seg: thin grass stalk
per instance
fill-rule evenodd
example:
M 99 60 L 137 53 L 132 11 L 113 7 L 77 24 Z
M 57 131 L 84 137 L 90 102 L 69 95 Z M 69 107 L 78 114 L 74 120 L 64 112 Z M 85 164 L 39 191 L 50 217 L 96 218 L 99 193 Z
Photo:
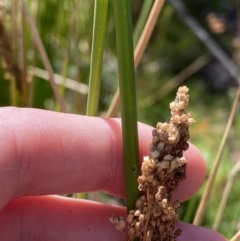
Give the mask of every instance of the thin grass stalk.
M 239 230 L 230 241 L 240 241 L 240 230 Z
M 89 91 L 87 103 L 87 115 L 92 116 L 97 116 L 98 112 L 101 79 L 102 67 L 104 48 L 105 37 L 107 17 L 108 5 L 108 0 L 95 0 L 94 16 L 93 33 L 93 37 L 91 55 L 90 73 L 89 82 Z
M 223 192 L 220 205 L 212 227 L 212 229 L 217 231 L 218 230 L 222 220 L 222 217 L 224 212 L 225 206 L 226 208 L 227 201 L 229 197 L 233 183 L 233 177 L 230 177 L 227 182 Z
M 138 66 L 142 58 L 144 52 L 146 48 L 152 34 L 153 30 L 155 26 L 160 13 L 163 7 L 165 0 L 155 0 L 152 9 L 150 13 L 143 31 L 141 36 L 136 47 L 134 54 L 135 64 L 135 69 Z
M 144 52 L 146 48 L 155 25 L 158 17 L 160 13 L 163 6 L 164 0 L 155 0 L 155 1 L 152 8 L 150 13 L 143 31 L 141 36 L 136 47 L 134 51 L 134 63 L 135 69 L 137 68 L 140 62 Z M 107 112 L 106 118 L 107 117 L 114 116 L 117 111 L 118 110 L 120 101 L 119 100 L 120 96 L 119 95 L 119 90 L 116 90 L 112 101 Z
M 133 37 L 134 47 L 138 42 L 140 37 L 143 30 L 151 9 L 152 8 L 153 0 L 145 0 L 143 3 L 143 5 L 137 22 L 136 26 L 134 30 Z
M 64 83 L 64 87 L 77 92 L 83 95 L 86 95 L 88 92 L 88 86 L 84 84 L 72 79 L 66 78 L 66 82 Z M 35 76 L 43 79 L 47 81 L 49 81 L 49 76 L 47 71 L 36 67 L 28 66 L 28 75 L 33 76 Z M 61 86 L 62 84 L 62 76 L 57 74 L 54 74 L 55 83 Z
M 162 85 L 160 89 L 145 98 L 141 99 L 138 103 L 138 107 L 145 108 L 152 105 L 153 104 L 158 100 L 158 101 L 168 94 L 169 93 L 175 88 L 181 84 L 188 78 L 196 72 L 207 64 L 212 58 L 209 54 L 204 54 L 184 69 L 179 73 L 169 80 L 166 84 Z
M 223 192 L 219 208 L 218 209 L 217 214 L 215 218 L 213 226 L 213 230 L 218 230 L 219 227 L 221 222 L 225 207 L 226 207 L 227 201 L 229 197 L 234 181 L 234 179 L 236 175 L 240 170 L 240 160 L 238 160 L 238 161 L 233 167 L 228 177 L 228 179 Z
M 108 4 L 108 0 L 95 0 L 94 11 L 93 34 L 92 46 L 91 53 L 90 74 L 89 79 L 89 89 L 87 103 L 87 116 L 98 116 L 98 111 L 100 91 L 101 82 L 102 66 L 104 50 L 105 37 L 107 20 Z M 87 193 L 79 193 L 77 198 L 86 199 L 87 197 Z
M 193 224 L 196 225 L 201 225 L 207 206 L 213 186 L 215 179 L 220 163 L 224 148 L 230 131 L 234 117 L 236 113 L 240 95 L 240 87 L 238 87 L 237 93 L 231 111 L 227 124 L 219 149 L 216 157 L 212 171 L 207 182 L 205 190 L 203 194 L 194 219 Z
M 119 84 L 121 105 L 122 123 L 123 149 L 125 174 L 126 196 L 126 202 L 128 211 L 134 209 L 136 201 L 140 194 L 137 185 L 136 181 L 140 173 L 138 142 L 136 96 L 134 65 L 133 46 L 132 26 L 131 9 L 131 2 L 128 0 L 114 0 L 114 10 L 116 30 L 116 41 L 118 62 L 119 78 Z
M 27 5 L 25 1 L 23 0 L 21 0 L 23 8 L 23 11 L 30 26 L 32 33 L 33 38 L 36 45 L 40 54 L 44 65 L 49 74 L 49 78 L 55 97 L 59 104 L 62 112 L 66 112 L 67 110 L 63 97 L 62 97 L 58 88 L 54 80 L 54 75 L 52 67 L 48 57 L 42 41 L 40 37 L 39 32 L 37 28 L 33 18 L 30 13 Z

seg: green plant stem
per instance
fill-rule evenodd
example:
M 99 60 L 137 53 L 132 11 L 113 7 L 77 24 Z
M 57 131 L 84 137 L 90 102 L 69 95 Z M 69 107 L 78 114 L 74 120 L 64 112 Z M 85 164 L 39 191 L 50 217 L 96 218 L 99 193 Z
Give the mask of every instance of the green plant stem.
M 198 203 L 199 199 L 198 196 L 194 196 L 194 197 L 190 199 L 186 208 L 186 211 L 184 213 L 182 218 L 180 219 L 183 221 L 189 223 L 191 223 L 194 217 L 194 214 L 196 210 Z
M 126 197 L 127 209 L 130 210 L 135 207 L 135 203 L 140 194 L 137 187 L 137 181 L 140 171 L 139 159 L 138 144 L 137 122 L 136 101 L 136 94 L 135 81 L 134 66 L 133 43 L 132 31 L 131 8 L 131 1 L 127 0 L 114 0 L 114 8 L 116 31 L 116 39 L 118 62 L 120 95 L 121 105 L 122 124 L 123 146 L 126 190 Z
M 106 28 L 107 16 L 108 4 L 108 0 L 95 0 L 94 20 L 93 29 L 93 39 L 92 43 L 91 62 L 90 68 L 89 85 L 89 91 L 87 105 L 87 115 L 96 116 L 98 112 L 99 99 L 100 91 L 100 83 L 102 70 L 102 66 L 104 47 L 105 34 Z
M 142 7 L 138 20 L 136 26 L 134 30 L 133 38 L 134 46 L 136 46 L 140 37 L 142 33 L 146 22 L 150 12 L 153 2 L 153 0 L 145 0 Z

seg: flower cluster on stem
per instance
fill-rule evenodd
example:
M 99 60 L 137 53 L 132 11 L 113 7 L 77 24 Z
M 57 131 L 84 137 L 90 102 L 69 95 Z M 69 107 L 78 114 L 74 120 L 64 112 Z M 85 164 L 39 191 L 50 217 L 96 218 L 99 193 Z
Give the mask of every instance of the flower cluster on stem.
M 152 132 L 152 141 L 150 145 L 150 156 L 144 157 L 141 169 L 141 176 L 138 177 L 138 188 L 144 194 L 136 201 L 135 210 L 131 210 L 128 215 L 126 220 L 122 217 L 113 216 L 109 219 L 119 230 L 124 231 L 126 225 L 128 228 L 127 233 L 128 241 L 132 241 L 136 237 L 144 241 L 155 241 L 159 240 L 170 241 L 175 241 L 177 237 L 181 234 L 181 229 L 176 229 L 177 219 L 177 213 L 180 203 L 176 200 L 172 200 L 172 192 L 178 187 L 180 182 L 186 178 L 186 169 L 187 159 L 183 156 L 183 152 L 187 150 L 189 146 L 187 142 L 190 136 L 188 127 L 195 122 L 191 113 L 186 112 L 185 109 L 189 101 L 188 88 L 184 86 L 179 88 L 175 100 L 170 104 L 171 114 L 171 118 L 169 123 L 158 123 L 156 127 Z

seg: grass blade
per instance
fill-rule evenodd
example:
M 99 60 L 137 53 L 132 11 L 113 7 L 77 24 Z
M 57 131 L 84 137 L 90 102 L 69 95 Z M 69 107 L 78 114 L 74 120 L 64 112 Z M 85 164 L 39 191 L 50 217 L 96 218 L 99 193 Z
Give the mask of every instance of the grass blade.
M 236 113 L 240 95 L 240 88 L 239 86 L 236 96 L 235 100 L 233 104 L 226 128 L 217 154 L 212 171 L 209 177 L 205 190 L 203 194 L 199 205 L 193 222 L 194 225 L 201 225 L 206 209 L 208 201 L 210 197 L 211 192 L 220 163 L 224 148 L 230 131 L 234 117 Z
M 222 217 L 224 213 L 225 208 L 227 204 L 228 198 L 229 198 L 236 174 L 240 171 L 240 161 L 239 159 L 233 167 L 228 177 L 227 182 L 223 191 L 222 198 L 221 196 L 221 201 L 218 209 L 217 214 L 215 218 L 213 226 L 213 230 L 218 230 L 222 220 Z
M 153 3 L 153 0 L 147 0 L 149 1 L 144 1 L 141 12 L 137 22 L 136 27 L 135 26 L 133 37 L 134 45 L 135 47 L 140 37 L 142 32 L 147 19 Z
M 96 116 L 98 112 L 99 99 L 100 91 L 100 85 L 102 69 L 102 65 L 104 48 L 105 33 L 106 29 L 107 16 L 108 4 L 108 0 L 95 0 L 94 20 L 93 33 L 93 37 L 92 46 L 90 71 L 89 82 L 89 91 L 87 105 L 87 115 Z

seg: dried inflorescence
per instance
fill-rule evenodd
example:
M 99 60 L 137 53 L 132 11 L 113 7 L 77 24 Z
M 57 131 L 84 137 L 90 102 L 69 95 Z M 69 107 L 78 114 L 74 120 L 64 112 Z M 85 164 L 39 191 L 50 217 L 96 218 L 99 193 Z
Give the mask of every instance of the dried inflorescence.
M 135 237 L 139 237 L 142 241 L 155 241 L 159 240 L 170 241 L 175 241 L 177 236 L 181 235 L 181 229 L 176 229 L 177 217 L 177 211 L 180 205 L 179 201 L 172 201 L 172 192 L 177 188 L 180 182 L 186 178 L 186 167 L 187 159 L 183 155 L 183 151 L 188 150 L 188 140 L 190 136 L 188 128 L 194 121 L 191 113 L 187 113 L 185 109 L 189 101 L 188 88 L 184 86 L 179 88 L 174 102 L 170 103 L 171 115 L 170 123 L 158 123 L 156 127 L 152 132 L 152 142 L 150 145 L 150 157 L 144 157 L 141 169 L 142 175 L 138 177 L 138 189 L 146 194 L 142 196 L 136 201 L 135 210 L 131 210 L 128 215 L 126 220 L 122 217 L 113 216 L 109 219 L 119 230 L 124 231 L 127 222 L 128 229 L 128 241 L 132 241 Z

